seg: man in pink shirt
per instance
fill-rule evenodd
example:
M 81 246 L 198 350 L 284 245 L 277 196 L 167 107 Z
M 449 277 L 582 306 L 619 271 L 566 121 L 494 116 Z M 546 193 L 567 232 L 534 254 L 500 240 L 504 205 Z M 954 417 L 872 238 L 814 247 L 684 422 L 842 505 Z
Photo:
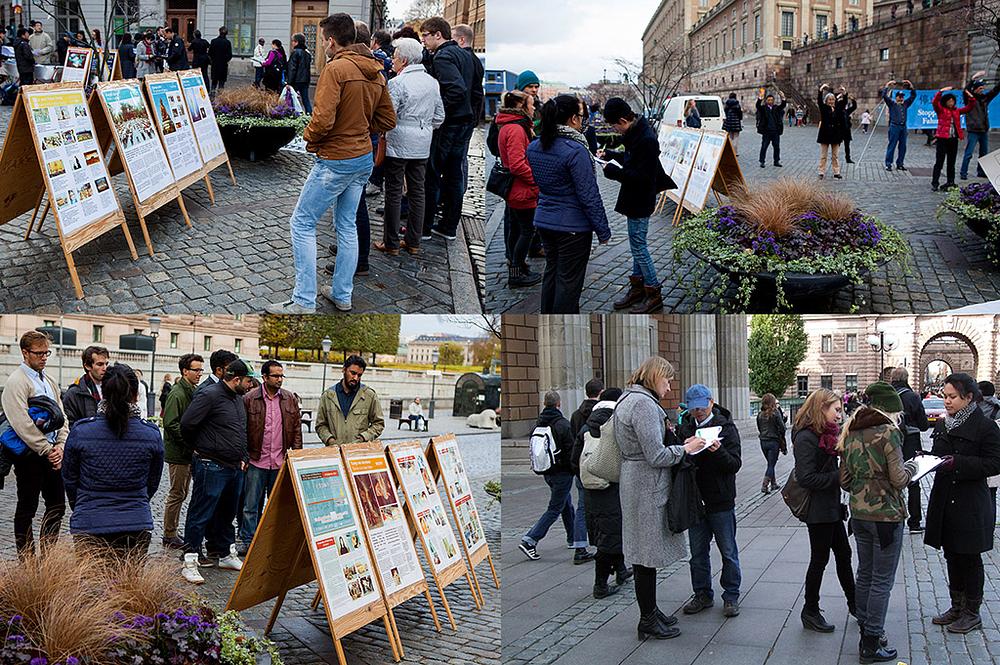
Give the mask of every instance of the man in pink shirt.
M 238 554 L 244 557 L 252 540 L 262 513 L 265 497 L 269 496 L 279 470 L 284 462 L 288 449 L 302 449 L 301 418 L 298 396 L 281 388 L 284 376 L 283 367 L 278 361 L 271 360 L 264 363 L 261 370 L 263 384 L 244 396 L 247 418 L 247 444 L 250 461 L 245 477 L 243 518 L 239 536 Z

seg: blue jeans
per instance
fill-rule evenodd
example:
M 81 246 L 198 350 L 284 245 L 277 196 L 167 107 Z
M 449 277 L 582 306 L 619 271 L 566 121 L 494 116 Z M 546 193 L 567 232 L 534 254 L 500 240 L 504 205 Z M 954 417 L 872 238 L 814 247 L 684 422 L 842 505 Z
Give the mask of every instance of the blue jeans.
M 185 527 L 185 552 L 200 552 L 203 538 L 206 542 L 206 552 L 211 555 L 228 555 L 231 547 L 235 542 L 235 532 L 233 521 L 236 516 L 240 482 L 242 478 L 242 472 L 204 458 L 194 457 L 192 464 L 192 490 Z
M 306 114 L 312 114 L 312 106 L 309 97 L 310 82 L 305 82 L 293 84 L 293 88 L 301 95 L 303 106 Z
M 567 543 L 577 547 L 587 547 L 587 541 L 586 528 L 576 518 L 576 514 L 572 502 L 572 489 L 574 482 L 574 475 L 567 472 L 558 472 L 542 476 L 550 489 L 550 499 L 547 509 L 532 528 L 522 537 L 522 541 L 533 547 L 547 534 L 549 529 L 556 520 L 561 517 L 567 536 Z
M 907 147 L 907 131 L 905 126 L 890 125 L 888 132 L 888 144 L 885 157 L 885 164 L 887 168 L 891 167 L 893 163 L 893 156 L 898 144 L 898 154 L 896 157 L 896 166 L 903 166 Z
M 723 588 L 723 601 L 736 601 L 739 597 L 740 591 L 741 575 L 736 538 L 736 526 L 735 509 L 725 511 L 706 514 L 703 520 L 689 529 L 689 541 L 691 552 L 690 566 L 693 590 L 695 594 L 702 595 L 712 598 L 714 594 L 712 587 L 710 553 L 709 548 L 713 535 L 722 558 L 721 584 Z
M 857 609 L 857 620 L 867 635 L 882 635 L 891 592 L 901 554 L 903 535 L 903 523 L 882 523 L 852 518 L 851 523 L 858 551 L 858 563 L 855 594 Z M 882 529 L 881 539 L 879 533 Z
M 239 530 L 239 540 L 247 546 L 251 543 L 262 514 L 265 497 L 270 497 L 279 469 L 263 469 L 256 467 L 251 464 L 248 468 L 245 477 L 243 493 L 244 497 L 244 504 L 242 514 L 242 520 Z
M 760 441 L 761 449 L 767 461 L 767 468 L 765 474 L 765 478 L 775 479 L 776 465 L 780 451 L 780 444 L 776 441 Z
M 293 301 L 304 307 L 314 307 L 317 295 L 316 258 L 317 253 L 316 230 L 318 222 L 330 207 L 334 206 L 334 224 L 336 231 L 338 249 L 332 281 L 332 294 L 335 301 L 350 304 L 353 288 L 353 281 L 358 259 L 358 236 L 356 226 L 356 215 L 365 184 L 373 168 L 373 156 L 369 153 L 358 157 L 344 160 L 326 160 L 317 158 L 304 186 L 290 220 L 291 239 L 296 273 Z
M 632 277 L 643 277 L 644 286 L 655 287 L 659 286 L 652 257 L 648 249 L 647 238 L 649 223 L 649 217 L 643 218 L 627 218 L 627 222 L 629 245 L 633 260 Z
M 960 175 L 964 178 L 968 176 L 968 168 L 977 143 L 979 148 L 979 159 L 981 160 L 989 151 L 989 136 L 988 132 L 973 132 L 969 131 L 966 148 L 964 154 L 960 170 Z M 977 164 L 977 174 L 983 176 L 983 169 Z

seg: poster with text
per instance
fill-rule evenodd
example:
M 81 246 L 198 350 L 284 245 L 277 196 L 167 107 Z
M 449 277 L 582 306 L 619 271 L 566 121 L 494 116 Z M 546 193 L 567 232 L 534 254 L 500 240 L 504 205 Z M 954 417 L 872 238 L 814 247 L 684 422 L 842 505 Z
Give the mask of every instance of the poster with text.
M 381 597 L 375 581 L 372 563 L 361 529 L 341 462 L 338 458 L 289 460 L 294 481 L 301 497 L 306 518 L 309 544 L 314 554 L 318 575 L 323 583 L 330 613 L 335 619 L 365 607 Z
M 391 453 L 400 473 L 401 486 L 417 527 L 422 533 L 428 549 L 427 554 L 434 572 L 439 573 L 462 559 L 458 544 L 450 524 L 447 519 L 441 497 L 437 490 L 425 455 L 419 444 L 390 446 Z
M 710 190 L 725 143 L 725 136 L 705 133 L 693 162 L 689 183 L 684 196 L 686 201 L 699 209 L 703 207 Z
M 100 94 L 110 113 L 111 122 L 123 152 L 122 158 L 129 170 L 138 200 L 142 202 L 173 184 L 173 175 L 145 103 L 138 80 L 100 90 Z
M 91 60 L 94 52 L 89 48 L 68 46 L 63 67 L 61 82 L 79 82 L 83 83 L 88 80 L 91 69 Z
M 443 480 L 458 517 L 458 528 L 469 554 L 486 545 L 486 538 L 480 521 L 477 507 L 471 492 L 471 487 L 458 446 L 457 440 L 452 437 L 434 442 L 435 449 Z
M 175 178 L 179 180 L 198 171 L 203 165 L 190 121 L 188 117 L 182 92 L 178 80 L 173 77 L 157 80 L 147 80 L 153 118 L 163 138 L 168 158 Z
M 109 175 L 100 153 L 91 116 L 81 87 L 77 89 L 33 91 L 29 88 L 24 89 L 27 111 L 31 116 L 42 155 L 43 169 L 54 197 L 52 203 L 57 210 L 64 234 L 70 235 L 121 209 L 110 185 Z
M 201 149 L 203 158 L 206 163 L 217 156 L 225 154 L 225 148 L 206 86 L 200 72 L 194 71 L 181 71 L 180 77 L 187 103 L 189 113 L 194 125 L 194 129 Z
M 114 72 L 115 61 L 118 53 L 117 49 L 110 49 L 109 48 L 105 65 L 105 71 L 103 80 L 108 81 L 112 80 Z
M 660 153 L 660 160 L 664 170 L 668 176 L 672 176 L 672 172 L 684 145 L 684 134 L 669 127 L 662 127 L 659 135 Z
M 679 136 L 679 144 L 671 177 L 677 185 L 676 190 L 668 190 L 668 194 L 675 200 L 679 197 L 691 173 L 700 140 L 700 132 L 686 129 L 677 129 L 672 133 Z
M 351 455 L 347 461 L 351 478 L 359 499 L 361 515 L 367 527 L 372 551 L 380 571 L 386 593 L 393 594 L 423 580 L 424 577 L 410 531 L 393 483 L 388 463 L 384 454 L 374 452 L 369 455 Z

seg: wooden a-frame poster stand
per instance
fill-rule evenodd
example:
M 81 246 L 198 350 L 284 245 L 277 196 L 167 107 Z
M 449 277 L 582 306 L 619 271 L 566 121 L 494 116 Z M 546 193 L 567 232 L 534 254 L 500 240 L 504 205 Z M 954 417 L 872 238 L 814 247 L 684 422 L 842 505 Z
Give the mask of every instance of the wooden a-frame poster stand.
M 226 164 L 233 186 L 238 185 L 224 144 L 207 88 L 200 70 L 194 69 L 178 71 L 177 75 L 184 94 L 188 113 L 203 161 L 206 175 L 219 166 Z
M 380 588 L 373 579 L 373 560 L 358 523 L 358 513 L 348 486 L 342 458 L 337 449 L 289 450 L 289 456 L 279 473 L 237 580 L 226 606 L 226 610 L 244 610 L 273 598 L 277 599 L 265 630 L 266 635 L 273 628 L 287 591 L 317 579 L 339 664 L 346 665 L 346 658 L 341 641 L 345 636 L 381 618 L 395 661 L 400 658 L 388 615 L 389 611 Z
M 405 441 L 387 445 L 387 449 L 400 489 L 404 495 L 406 512 L 412 529 L 419 539 L 453 631 L 458 630 L 443 588 L 463 577 L 468 581 L 476 608 L 481 610 L 481 604 L 467 566 L 460 553 L 458 544 L 447 518 L 421 441 Z
M 447 434 L 431 438 L 427 451 L 427 455 L 434 479 L 442 478 L 448 503 L 459 532 L 460 538 L 468 565 L 481 605 L 485 602 L 475 569 L 476 565 L 485 560 L 489 565 L 496 589 L 500 589 L 500 583 L 486 539 L 458 445 L 454 434 Z
M 82 86 L 77 82 L 23 86 L 15 103 L 0 158 L 0 224 L 8 222 L 35 207 L 35 212 L 29 225 L 29 234 L 42 200 L 48 196 L 60 241 L 77 298 L 84 298 L 84 293 L 72 255 L 74 251 L 115 227 L 121 227 L 133 260 L 138 258 L 124 215 L 110 182 L 110 175 L 95 135 L 94 125 Z
M 90 47 L 68 46 L 63 65 L 61 82 L 73 82 L 78 83 L 85 87 L 89 83 L 91 72 L 94 52 Z
M 379 441 L 349 444 L 340 447 L 364 528 L 365 536 L 375 560 L 379 583 L 388 606 L 390 622 L 395 632 L 400 654 L 406 657 L 393 611 L 395 607 L 409 599 L 423 594 L 427 601 L 437 632 L 442 631 L 414 543 L 414 539 L 403 511 L 383 444 Z
M 661 162 L 665 170 L 678 186 L 680 190 L 667 190 L 660 195 L 654 214 L 661 211 L 668 198 L 678 204 L 672 220 L 674 226 L 678 225 L 684 208 L 694 213 L 699 213 L 704 209 L 710 191 L 715 193 L 717 201 L 721 204 L 720 192 L 728 196 L 738 187 L 745 187 L 746 183 L 733 147 L 726 132 L 679 128 L 673 129 L 666 142 L 666 149 L 661 152 Z

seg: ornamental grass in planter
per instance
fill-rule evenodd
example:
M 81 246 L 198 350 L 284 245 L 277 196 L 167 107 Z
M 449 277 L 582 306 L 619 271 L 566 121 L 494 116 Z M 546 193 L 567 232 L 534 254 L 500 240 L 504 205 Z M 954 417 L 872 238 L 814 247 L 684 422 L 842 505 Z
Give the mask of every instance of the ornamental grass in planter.
M 676 230 L 673 241 L 675 260 L 680 261 L 685 252 L 691 252 L 720 271 L 727 273 L 737 284 L 737 300 L 742 312 L 748 309 L 758 286 L 774 284 L 777 309 L 791 309 L 790 297 L 832 292 L 848 284 L 860 285 L 868 273 L 889 262 L 904 262 L 908 248 L 901 234 L 875 217 L 861 213 L 846 196 L 828 191 L 814 181 L 782 179 L 755 189 L 742 189 L 733 193 L 729 205 L 708 209 L 683 221 Z M 717 287 L 717 297 L 725 291 L 726 284 Z
M 950 190 L 938 212 L 939 217 L 943 210 L 950 209 L 958 215 L 960 224 L 964 224 L 977 234 L 987 240 L 987 255 L 990 261 L 996 265 L 1000 265 L 1000 195 L 990 182 L 972 184 Z
M 219 90 L 212 101 L 214 110 L 227 151 L 231 155 L 243 157 L 253 161 L 274 155 L 297 136 L 302 134 L 311 116 L 298 113 L 280 94 L 250 86 L 243 86 Z

